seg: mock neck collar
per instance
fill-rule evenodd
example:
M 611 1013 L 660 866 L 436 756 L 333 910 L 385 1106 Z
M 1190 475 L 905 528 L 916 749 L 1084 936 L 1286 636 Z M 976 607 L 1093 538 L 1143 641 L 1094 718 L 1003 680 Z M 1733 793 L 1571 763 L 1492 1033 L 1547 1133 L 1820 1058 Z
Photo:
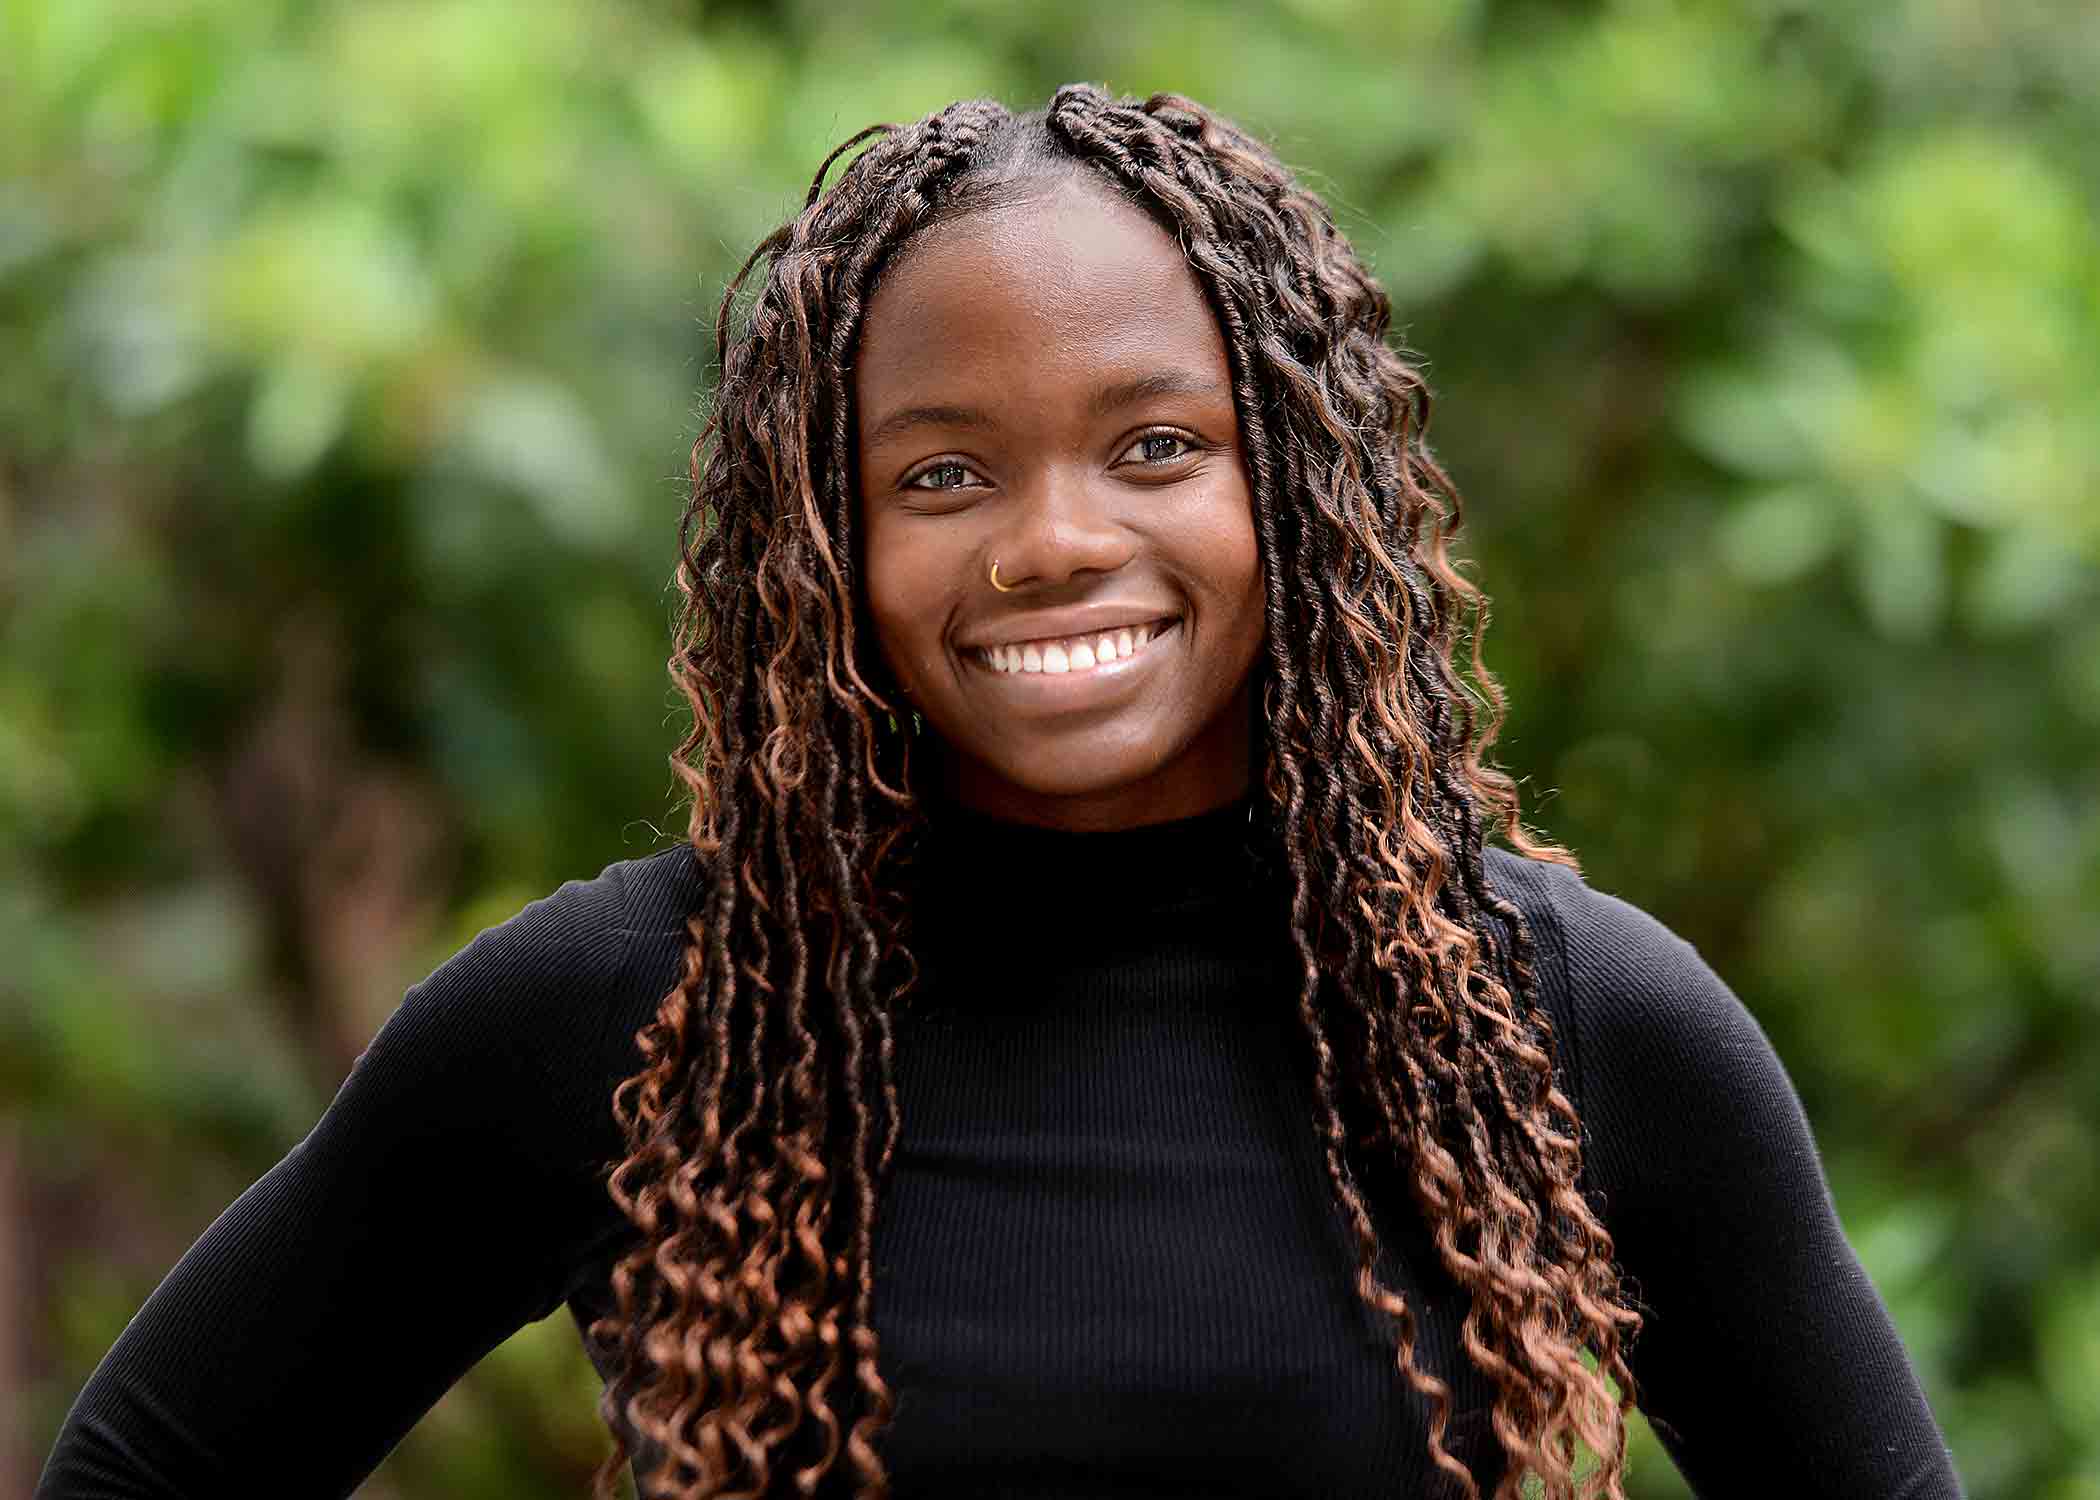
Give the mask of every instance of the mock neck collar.
M 1213 809 L 1174 819 L 1107 830 L 1079 831 L 1014 821 L 943 801 L 928 806 L 920 891 L 934 911 L 993 921 L 1023 921 L 1053 914 L 1046 931 L 1054 936 L 1093 922 L 1117 925 L 1129 917 L 1242 900 L 1253 895 L 1267 866 L 1251 791 Z

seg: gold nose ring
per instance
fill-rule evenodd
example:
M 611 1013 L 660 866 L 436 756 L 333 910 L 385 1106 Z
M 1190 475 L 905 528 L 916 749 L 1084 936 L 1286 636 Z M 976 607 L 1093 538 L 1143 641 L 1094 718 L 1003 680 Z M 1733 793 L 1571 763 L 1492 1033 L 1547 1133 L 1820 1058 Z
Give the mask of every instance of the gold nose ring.
M 994 588 L 1001 592 L 1012 592 L 1015 586 L 1007 585 L 1000 583 L 998 569 L 999 565 L 996 559 L 991 563 L 990 572 L 990 580 Z

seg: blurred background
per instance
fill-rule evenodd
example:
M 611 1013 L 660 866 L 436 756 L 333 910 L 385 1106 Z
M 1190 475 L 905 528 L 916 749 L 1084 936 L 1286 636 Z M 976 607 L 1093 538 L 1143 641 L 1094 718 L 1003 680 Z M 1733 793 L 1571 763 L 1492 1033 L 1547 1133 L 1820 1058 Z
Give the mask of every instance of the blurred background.
M 1439 399 L 1431 434 L 1467 499 L 1472 575 L 1496 601 L 1487 654 L 1514 707 L 1495 755 L 1526 783 L 1529 820 L 1581 854 L 1590 882 L 1646 907 L 1695 944 L 1761 1019 L 1806 1100 L 1846 1226 L 1896 1317 L 1978 1500 L 2100 1498 L 2100 89 L 2100 10 L 2082 0 L 1155 3 L 673 3 L 669 0 L 0 0 L 0 1493 L 27 1491 L 72 1394 L 160 1276 L 224 1205 L 304 1134 L 406 985 L 526 901 L 681 834 L 666 758 L 681 722 L 664 674 L 675 530 L 723 280 L 845 134 L 976 94 L 1032 106 L 1065 80 L 1192 93 L 1263 135 L 1322 192 L 1383 279 Z M 563 1314 L 518 1333 L 437 1406 L 362 1492 L 371 1497 L 577 1496 L 604 1444 L 590 1371 Z M 1645 1434 L 1634 1475 L 1640 1500 L 1686 1493 Z

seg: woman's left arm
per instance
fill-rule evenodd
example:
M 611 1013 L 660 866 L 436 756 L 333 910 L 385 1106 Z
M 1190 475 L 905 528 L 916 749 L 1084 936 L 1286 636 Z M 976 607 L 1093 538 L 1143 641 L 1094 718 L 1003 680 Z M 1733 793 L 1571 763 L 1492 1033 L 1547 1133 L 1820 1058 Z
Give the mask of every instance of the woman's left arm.
M 1630 1356 L 1642 1410 L 1702 1500 L 1779 1493 L 1864 1500 L 1957 1500 L 1962 1491 L 1942 1435 L 1888 1311 L 1845 1237 L 1800 1099 L 1758 1022 L 1692 946 L 1640 908 L 1584 884 L 1564 867 L 1548 866 L 1543 880 L 1562 941 L 1573 1070 L 1586 1140 L 1585 1180 L 1601 1196 L 1616 1255 L 1646 1320 Z

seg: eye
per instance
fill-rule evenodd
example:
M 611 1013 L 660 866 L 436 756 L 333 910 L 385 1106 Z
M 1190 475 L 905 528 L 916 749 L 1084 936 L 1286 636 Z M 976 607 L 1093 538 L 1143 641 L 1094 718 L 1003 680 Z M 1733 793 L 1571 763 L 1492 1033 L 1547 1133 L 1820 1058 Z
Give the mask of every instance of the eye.
M 1155 431 L 1140 435 L 1123 454 L 1124 458 L 1144 465 L 1163 466 L 1188 457 L 1197 449 L 1194 441 L 1185 435 L 1170 431 Z
M 905 481 L 905 488 L 928 490 L 951 490 L 965 487 L 971 471 L 961 463 L 953 460 L 943 460 L 930 465 Z

